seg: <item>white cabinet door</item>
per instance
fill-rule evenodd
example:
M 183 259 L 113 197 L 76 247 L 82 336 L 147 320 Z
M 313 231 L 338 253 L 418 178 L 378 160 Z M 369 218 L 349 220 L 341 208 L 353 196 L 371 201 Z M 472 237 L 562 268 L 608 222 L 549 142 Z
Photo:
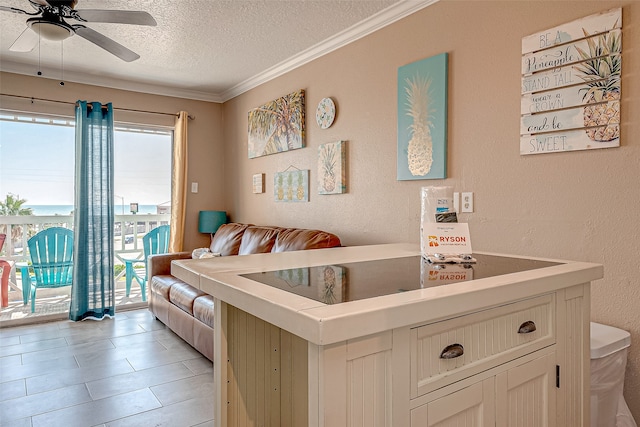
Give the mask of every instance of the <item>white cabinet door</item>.
M 555 352 L 510 369 L 496 376 L 496 427 L 516 427 L 520 426 L 533 427 L 554 427 L 556 418 L 556 369 Z
M 486 427 L 495 425 L 495 378 L 492 377 L 416 408 L 411 411 L 411 427 Z

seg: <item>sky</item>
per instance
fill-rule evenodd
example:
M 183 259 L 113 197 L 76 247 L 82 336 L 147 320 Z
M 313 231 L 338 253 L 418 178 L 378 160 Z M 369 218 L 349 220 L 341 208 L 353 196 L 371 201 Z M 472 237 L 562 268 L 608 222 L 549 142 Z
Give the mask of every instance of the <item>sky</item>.
M 73 127 L 5 121 L 0 120 L 0 199 L 4 200 L 8 192 L 26 200 L 25 205 L 74 205 L 74 194 L 75 132 Z M 157 205 L 170 201 L 171 171 L 171 134 L 143 134 L 134 132 L 116 131 L 114 145 L 114 162 L 115 206 L 123 204 L 128 207 L 129 203 L 136 202 L 142 205 Z

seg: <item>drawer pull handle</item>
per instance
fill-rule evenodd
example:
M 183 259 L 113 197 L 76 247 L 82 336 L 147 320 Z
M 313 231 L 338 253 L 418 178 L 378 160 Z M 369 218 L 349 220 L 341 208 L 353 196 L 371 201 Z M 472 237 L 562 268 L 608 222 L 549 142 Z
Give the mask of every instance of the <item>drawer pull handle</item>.
M 534 322 L 532 321 L 527 321 L 520 325 L 518 332 L 520 334 L 525 334 L 530 333 L 536 331 L 536 326 Z
M 459 357 L 463 355 L 464 353 L 464 347 L 460 344 L 453 344 L 444 348 L 441 353 L 440 358 L 443 359 L 451 359 Z

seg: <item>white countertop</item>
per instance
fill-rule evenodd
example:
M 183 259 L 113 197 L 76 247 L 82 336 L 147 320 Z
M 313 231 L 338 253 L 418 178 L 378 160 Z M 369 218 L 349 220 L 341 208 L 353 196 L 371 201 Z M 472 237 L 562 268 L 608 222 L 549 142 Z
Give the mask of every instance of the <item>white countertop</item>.
M 413 256 L 420 255 L 419 245 L 415 244 L 386 244 L 266 254 L 172 261 L 172 274 L 223 301 L 318 345 L 325 345 L 417 323 L 453 317 L 469 312 L 526 298 L 589 282 L 603 277 L 603 265 L 590 263 L 543 259 L 563 264 L 544 268 L 422 289 L 331 305 L 307 298 L 245 278 L 242 274 L 278 270 Z M 487 254 L 506 257 L 523 258 L 500 254 Z

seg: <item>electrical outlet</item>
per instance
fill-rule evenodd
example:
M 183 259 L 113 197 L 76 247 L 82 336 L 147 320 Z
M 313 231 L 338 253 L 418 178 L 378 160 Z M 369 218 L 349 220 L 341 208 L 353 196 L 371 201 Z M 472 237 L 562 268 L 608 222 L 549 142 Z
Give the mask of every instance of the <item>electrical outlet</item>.
M 474 212 L 474 207 L 473 192 L 462 192 L 461 209 L 462 213 L 470 213 Z
M 192 182 L 191 185 L 191 192 L 194 193 L 198 193 L 198 182 Z

